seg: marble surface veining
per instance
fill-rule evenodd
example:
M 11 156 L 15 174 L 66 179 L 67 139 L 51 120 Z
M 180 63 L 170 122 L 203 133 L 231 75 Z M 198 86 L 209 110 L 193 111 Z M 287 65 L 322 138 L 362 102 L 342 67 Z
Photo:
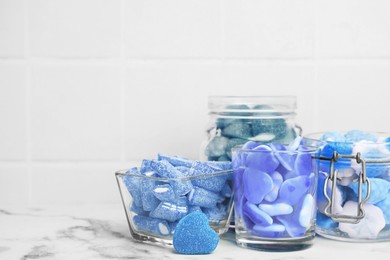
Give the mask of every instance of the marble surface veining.
M 101 205 L 67 206 L 26 208 L 0 207 L 0 260 L 27 259 L 144 259 L 150 260 L 177 259 L 217 259 L 230 260 L 235 259 L 256 260 L 260 259 L 265 260 L 336 259 L 377 259 L 388 259 L 390 254 L 390 242 L 372 243 L 349 243 L 330 240 L 317 237 L 312 247 L 302 251 L 278 253 L 274 252 L 263 252 L 237 247 L 234 242 L 234 234 L 230 233 L 224 236 L 214 253 L 209 255 L 187 256 L 176 254 L 172 248 L 167 248 L 134 242 L 131 238 L 121 204 Z

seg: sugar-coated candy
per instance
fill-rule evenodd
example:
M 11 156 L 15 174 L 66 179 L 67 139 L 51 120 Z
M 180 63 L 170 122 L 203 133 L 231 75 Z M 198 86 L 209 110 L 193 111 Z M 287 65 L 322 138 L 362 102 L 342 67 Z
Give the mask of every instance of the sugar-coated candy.
M 182 218 L 177 225 L 173 237 L 173 244 L 174 248 L 177 253 L 190 255 L 203 254 L 209 254 L 213 252 L 217 246 L 219 242 L 219 237 L 217 233 L 210 228 L 207 217 L 205 214 L 198 212 L 194 212 Z
M 231 139 L 230 139 L 226 148 L 226 155 L 228 158 L 228 160 L 231 160 L 232 152 L 231 150 L 236 146 L 241 145 L 247 142 L 245 141 L 247 140 L 240 138 L 233 138 Z
M 227 155 L 223 155 L 219 157 L 218 157 L 217 161 L 223 162 L 228 161 L 230 161 L 230 159 Z
M 131 196 L 131 202 L 128 209 L 136 217 L 133 221 L 138 231 L 158 236 L 169 236 L 174 234 L 175 226 L 180 219 L 193 212 L 206 212 L 210 222 L 216 226 L 220 226 L 219 222 L 224 221 L 229 213 L 228 208 L 230 205 L 232 178 L 229 174 L 232 169 L 232 164 L 230 161 L 218 162 L 207 162 L 193 161 L 179 157 L 159 154 L 157 160 L 143 160 L 141 169 L 135 168 L 128 170 L 122 178 L 123 182 Z
M 141 189 L 142 205 L 144 210 L 147 211 L 151 211 L 155 209 L 159 204 L 160 202 L 154 195 L 153 190 L 156 185 L 156 181 L 151 179 L 142 179 L 141 184 Z
M 277 199 L 279 192 L 280 187 L 283 182 L 283 178 L 281 174 L 277 171 L 276 171 L 270 175 L 272 179 L 273 183 L 273 188 L 264 198 L 265 201 L 269 202 L 273 202 Z
M 175 221 L 181 218 L 187 214 L 188 212 L 188 208 L 185 196 L 180 198 L 178 198 L 176 202 L 161 202 L 154 210 L 150 212 L 150 217 L 167 220 L 171 222 Z
M 320 139 L 321 140 L 331 142 L 345 142 L 346 140 L 345 135 L 341 133 L 336 131 L 331 131 L 324 133 Z
M 326 229 L 332 229 L 337 227 L 338 225 L 338 223 L 332 220 L 332 219 L 325 215 L 319 212 L 317 212 L 316 219 L 316 225 L 321 228 Z
M 170 184 L 164 184 L 162 185 L 156 185 L 153 190 L 153 193 L 155 197 L 161 201 L 167 202 L 171 202 L 175 200 L 175 194 Z
M 263 134 L 271 134 L 275 137 L 273 139 L 279 139 L 283 138 L 286 134 L 288 128 L 284 119 L 259 119 L 257 120 L 253 120 L 252 126 L 252 130 L 253 136 L 257 136 Z
M 267 226 L 272 224 L 273 223 L 273 219 L 266 213 L 260 209 L 254 204 L 253 204 L 248 201 L 243 206 L 243 213 L 257 225 Z
M 222 129 L 222 135 L 227 137 L 245 139 L 251 137 L 251 133 L 252 131 L 251 126 L 245 123 L 239 123 L 237 124 L 231 124 Z
M 386 224 L 389 225 L 390 223 L 390 191 L 389 191 L 386 196 L 386 198 L 375 205 L 376 206 L 381 209 L 384 215 Z
M 207 215 L 209 222 L 213 223 L 214 222 L 218 223 L 224 219 L 226 218 L 227 210 L 227 206 L 221 203 L 217 203 L 217 206 L 213 208 L 205 208 L 203 212 Z
M 345 134 L 345 141 L 348 142 L 355 143 L 353 142 L 366 141 L 376 142 L 378 138 L 375 134 L 358 130 L 351 130 Z
M 390 182 L 387 181 L 382 179 L 376 178 L 370 178 L 370 196 L 367 202 L 373 204 L 375 204 L 385 199 L 386 199 L 388 192 L 390 189 Z M 350 187 L 354 192 L 357 199 L 358 194 L 358 190 L 359 186 L 357 182 L 353 182 L 355 183 L 351 183 Z M 362 188 L 362 194 L 363 200 L 366 196 L 367 192 L 367 183 L 363 183 Z
M 222 136 L 215 136 L 208 144 L 205 151 L 206 155 L 210 157 L 219 157 L 225 155 L 225 151 L 229 141 L 229 138 Z
M 293 207 L 290 205 L 286 203 L 276 203 L 272 204 L 259 204 L 259 208 L 270 216 L 273 216 L 291 214 L 293 211 Z
M 202 188 L 195 186 L 194 187 L 191 191 L 188 196 L 188 199 L 189 205 L 193 205 L 202 207 L 207 208 L 211 208 L 216 207 L 217 202 L 221 199 L 220 195 Z
M 162 161 L 163 160 L 169 162 L 172 166 L 176 167 L 179 166 L 188 167 L 186 168 L 191 167 L 192 161 L 188 160 L 189 159 L 182 158 L 175 156 L 171 156 L 162 154 L 158 154 L 158 161 Z
M 262 171 L 251 168 L 246 168 L 243 174 L 243 182 L 244 192 L 245 196 L 250 203 L 258 204 L 262 202 L 264 198 L 273 188 L 273 182 L 271 177 L 266 173 Z
M 165 236 L 169 235 L 170 233 L 169 225 L 167 221 L 139 215 L 135 215 L 133 218 L 134 225 L 137 230 L 152 234 L 154 235 Z
M 365 216 L 357 224 L 343 223 L 344 222 L 339 223 L 339 229 L 344 232 L 348 234 L 350 238 L 363 239 L 376 239 L 380 231 L 385 227 L 386 223 L 383 213 L 379 208 L 371 204 L 367 203 L 364 206 Z M 357 202 L 351 201 L 347 201 L 343 208 L 343 214 L 348 215 L 356 215 L 357 209 Z

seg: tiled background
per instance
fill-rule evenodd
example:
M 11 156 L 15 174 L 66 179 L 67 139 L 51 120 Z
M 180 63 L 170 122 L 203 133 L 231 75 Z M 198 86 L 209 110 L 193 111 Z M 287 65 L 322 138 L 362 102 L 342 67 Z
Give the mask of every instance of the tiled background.
M 113 173 L 117 169 L 133 166 L 134 162 L 142 158 L 150 158 L 161 152 L 197 158 L 207 122 L 207 95 L 271 95 L 290 94 L 298 96 L 298 120 L 306 133 L 328 129 L 348 129 L 355 128 L 390 132 L 390 0 L 380 0 L 166 0 L 0 0 L 0 204 L 91 203 L 119 201 L 119 197 Z

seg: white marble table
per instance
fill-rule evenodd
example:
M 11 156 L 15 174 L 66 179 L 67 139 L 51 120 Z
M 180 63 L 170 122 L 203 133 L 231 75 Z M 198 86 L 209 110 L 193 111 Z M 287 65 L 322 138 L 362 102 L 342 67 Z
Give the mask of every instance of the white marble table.
M 365 259 L 375 260 L 380 259 L 389 259 L 390 253 L 390 242 L 374 243 L 351 243 L 339 242 L 316 237 L 314 245 L 310 248 L 302 251 L 278 253 L 262 252 L 240 248 L 235 245 L 231 234 L 221 240 L 215 252 L 209 255 L 195 256 L 185 256 L 173 253 L 173 249 L 137 243 L 131 240 L 122 206 L 118 204 L 114 205 L 94 205 L 58 207 L 43 207 L 27 208 L 0 207 L 0 260 L 27 259 L 145 259 L 151 260 L 174 259 L 222 259 L 226 260 L 237 259 L 253 260 L 324 259 L 352 259 L 356 260 Z

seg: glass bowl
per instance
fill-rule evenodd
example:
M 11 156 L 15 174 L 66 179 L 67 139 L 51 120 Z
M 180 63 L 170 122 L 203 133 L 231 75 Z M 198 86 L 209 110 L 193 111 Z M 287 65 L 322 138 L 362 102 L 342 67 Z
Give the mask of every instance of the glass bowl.
M 232 212 L 232 177 L 233 171 L 231 170 L 193 176 L 177 178 L 162 178 L 139 174 L 135 174 L 130 170 L 120 170 L 115 173 L 123 205 L 126 215 L 131 236 L 136 241 L 166 245 L 172 245 L 173 236 L 176 226 L 180 219 L 192 212 L 196 211 L 200 211 L 206 214 L 208 218 L 210 227 L 220 235 L 226 232 L 229 227 L 229 223 Z M 190 192 L 184 194 L 176 194 L 178 189 L 191 186 Z

